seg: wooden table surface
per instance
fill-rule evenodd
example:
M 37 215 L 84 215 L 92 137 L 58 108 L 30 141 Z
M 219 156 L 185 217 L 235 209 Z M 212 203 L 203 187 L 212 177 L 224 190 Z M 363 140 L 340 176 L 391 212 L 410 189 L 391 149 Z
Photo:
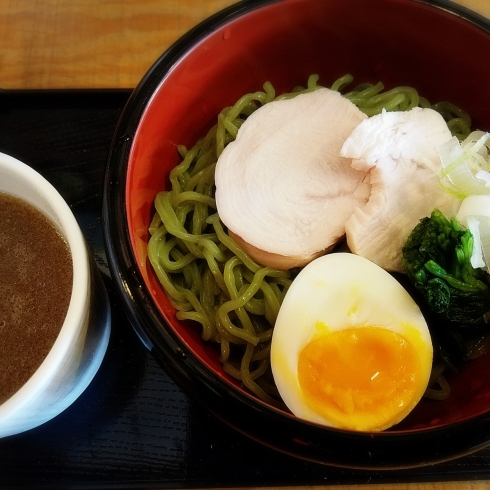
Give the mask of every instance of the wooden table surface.
M 232 4 L 234 0 L 0 0 L 0 89 L 70 89 L 133 88 L 160 54 L 184 33 L 210 15 Z M 490 489 L 490 482 L 473 481 L 469 482 L 376 485 L 376 488 L 386 490 L 473 490 Z M 490 0 L 457 0 L 458 3 L 490 18 Z M 352 490 L 361 486 L 349 485 L 341 488 Z M 323 490 L 335 487 L 324 486 Z
M 192 27 L 210 15 L 231 4 L 237 0 L 0 0 L 0 89 L 114 88 L 134 88 L 152 64 L 164 51 L 172 43 Z M 490 18 L 490 0 L 458 0 L 458 3 Z

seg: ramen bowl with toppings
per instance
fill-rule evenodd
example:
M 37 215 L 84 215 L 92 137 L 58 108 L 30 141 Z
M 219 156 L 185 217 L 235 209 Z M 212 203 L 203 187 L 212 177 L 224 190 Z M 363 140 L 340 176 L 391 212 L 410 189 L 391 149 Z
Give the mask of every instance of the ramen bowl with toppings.
M 490 29 L 487 21 L 454 5 L 442 8 L 432 2 L 404 0 L 375 0 L 360 3 L 353 0 L 241 1 L 196 27 L 160 57 L 133 93 L 121 117 L 109 155 L 104 204 L 105 235 L 110 266 L 127 313 L 143 343 L 180 386 L 228 424 L 265 445 L 306 460 L 354 468 L 401 468 L 432 464 L 475 451 L 490 442 L 490 375 L 484 346 L 473 359 L 449 368 L 434 386 L 441 349 L 432 324 L 439 324 L 425 309 L 404 273 L 401 253 L 385 261 L 382 252 L 401 240 L 401 232 L 381 246 L 371 239 L 362 219 L 381 201 L 371 178 L 390 186 L 383 197 L 404 196 L 405 208 L 430 215 L 433 206 L 450 213 L 455 197 L 444 192 L 433 178 L 438 157 L 434 147 L 418 161 L 406 128 L 413 120 L 396 114 L 408 110 L 425 122 L 434 118 L 442 130 L 421 130 L 417 140 L 433 135 L 438 146 L 453 136 L 463 138 L 471 129 L 490 130 L 490 99 L 483 87 L 489 70 L 481 61 L 490 51 Z M 326 388 L 331 408 L 326 409 L 316 388 L 304 388 L 314 368 L 321 366 L 312 342 L 336 351 L 331 373 L 338 364 L 345 367 Z M 349 154 L 361 145 L 344 146 L 348 136 L 361 125 L 364 132 L 387 124 L 395 137 L 370 139 L 384 145 L 383 158 L 371 158 L 373 154 Z M 369 242 L 376 252 L 361 260 L 381 263 L 373 267 L 354 262 L 332 266 L 336 275 L 316 275 L 323 258 L 363 252 Z M 417 198 L 407 190 L 416 179 L 390 171 L 401 159 L 416 163 L 410 169 L 422 167 L 428 172 L 416 189 L 423 189 Z M 356 163 L 346 172 L 325 174 L 319 163 L 333 155 L 343 169 L 347 158 Z M 356 362 L 369 343 L 384 362 L 364 369 L 371 361 Z M 386 421 L 372 422 L 394 397 L 410 409 L 387 409 Z M 385 365 L 393 379 L 379 391 L 364 387 L 382 379 Z M 343 123 L 317 131 L 333 113 Z M 403 359 L 409 359 L 413 375 L 405 377 Z M 344 414 L 359 410 L 364 414 L 354 422 Z M 326 118 L 308 114 L 326 105 Z M 329 212 L 321 211 L 325 195 L 329 196 Z M 391 215 L 383 215 L 379 222 L 391 222 Z M 289 147 L 296 138 L 303 143 Z

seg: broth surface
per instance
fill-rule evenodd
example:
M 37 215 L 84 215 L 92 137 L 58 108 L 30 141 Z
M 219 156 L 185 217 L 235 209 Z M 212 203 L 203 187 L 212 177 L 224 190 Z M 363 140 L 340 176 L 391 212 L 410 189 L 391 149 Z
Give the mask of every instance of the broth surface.
M 0 193 L 0 404 L 4 402 L 18 390 L 35 372 L 47 355 L 58 335 L 67 312 L 72 290 L 73 271 L 71 255 L 67 244 L 51 221 L 33 206 L 11 195 Z

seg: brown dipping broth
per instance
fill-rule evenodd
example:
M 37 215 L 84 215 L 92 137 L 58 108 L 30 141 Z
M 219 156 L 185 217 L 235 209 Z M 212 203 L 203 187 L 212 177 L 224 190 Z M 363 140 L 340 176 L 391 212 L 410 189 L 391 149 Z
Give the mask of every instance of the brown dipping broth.
M 4 402 L 23 386 L 39 367 L 52 347 L 64 322 L 71 296 L 73 276 L 72 259 L 67 243 L 50 220 L 36 208 L 16 197 L 0 192 L 0 404 Z

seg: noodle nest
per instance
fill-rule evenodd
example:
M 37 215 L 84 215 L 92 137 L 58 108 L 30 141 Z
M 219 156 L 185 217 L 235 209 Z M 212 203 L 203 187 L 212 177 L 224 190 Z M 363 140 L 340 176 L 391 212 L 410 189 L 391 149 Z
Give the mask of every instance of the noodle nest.
M 277 96 L 271 82 L 266 82 L 261 91 L 244 95 L 233 106 L 224 108 L 217 118 L 217 123 L 189 150 L 183 146 L 178 147 L 182 162 L 170 171 L 171 189 L 158 193 L 155 199 L 155 213 L 149 228 L 148 258 L 170 301 L 177 311 L 177 320 L 190 320 L 200 324 L 202 338 L 219 346 L 219 358 L 225 372 L 237 379 L 249 390 L 262 400 L 274 405 L 281 405 L 270 371 L 270 349 L 273 327 L 283 299 L 298 270 L 282 271 L 259 265 L 250 258 L 228 234 L 216 211 L 214 177 L 216 163 L 225 146 L 235 139 L 240 127 L 249 115 L 263 105 L 275 100 L 288 98 L 320 88 L 317 75 L 311 75 L 306 87 L 298 87 L 288 93 Z M 446 101 L 432 106 L 411 87 L 398 87 L 386 92 L 382 83 L 361 85 L 350 91 L 344 91 L 353 81 L 352 75 L 345 75 L 334 82 L 330 88 L 340 92 L 369 117 L 383 111 L 409 110 L 414 107 L 431 107 L 443 115 L 452 133 L 461 140 L 469 134 L 471 121 L 463 111 Z M 446 385 L 441 380 L 442 372 L 437 372 L 437 382 L 446 390 Z M 446 395 L 437 390 L 433 397 L 441 399 Z

